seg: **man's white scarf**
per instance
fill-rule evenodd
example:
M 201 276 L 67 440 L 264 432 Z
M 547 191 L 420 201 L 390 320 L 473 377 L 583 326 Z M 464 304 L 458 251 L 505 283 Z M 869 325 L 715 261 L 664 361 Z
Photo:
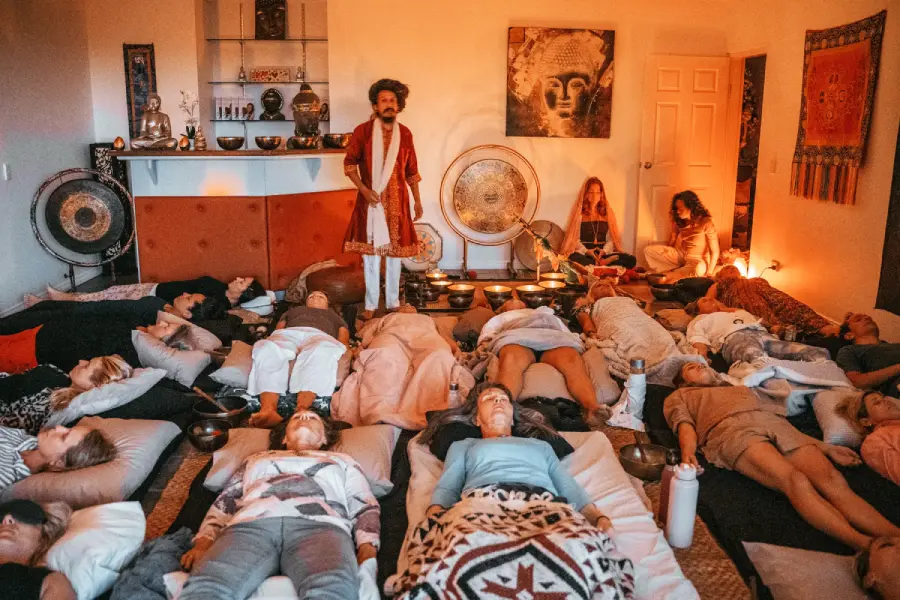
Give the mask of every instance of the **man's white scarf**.
M 393 123 L 391 140 L 385 157 L 384 152 L 384 145 L 381 119 L 377 119 L 373 126 L 372 141 L 372 188 L 375 193 L 381 196 L 389 181 L 399 153 L 400 139 L 399 127 L 396 118 Z M 369 205 L 367 221 L 367 235 L 376 250 L 391 243 L 383 201 L 374 206 Z

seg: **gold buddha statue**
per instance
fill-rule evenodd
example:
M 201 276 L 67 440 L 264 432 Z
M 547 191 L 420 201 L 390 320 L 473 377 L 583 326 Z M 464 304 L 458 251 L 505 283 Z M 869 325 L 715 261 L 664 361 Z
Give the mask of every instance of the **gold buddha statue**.
M 171 136 L 171 125 L 168 115 L 160 111 L 161 101 L 160 96 L 154 93 L 149 95 L 140 124 L 140 132 L 139 136 L 131 140 L 131 149 L 138 149 L 163 150 L 170 149 L 176 149 L 179 141 Z

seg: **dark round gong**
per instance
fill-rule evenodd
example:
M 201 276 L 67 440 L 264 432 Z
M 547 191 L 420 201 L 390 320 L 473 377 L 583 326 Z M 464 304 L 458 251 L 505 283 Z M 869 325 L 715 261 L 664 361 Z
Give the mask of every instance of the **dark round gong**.
M 65 182 L 58 186 L 50 195 L 45 208 L 45 215 L 47 227 L 54 239 L 67 249 L 84 254 L 96 253 L 107 249 L 119 240 L 125 227 L 125 211 L 121 200 L 113 190 L 100 182 L 87 179 L 79 179 Z

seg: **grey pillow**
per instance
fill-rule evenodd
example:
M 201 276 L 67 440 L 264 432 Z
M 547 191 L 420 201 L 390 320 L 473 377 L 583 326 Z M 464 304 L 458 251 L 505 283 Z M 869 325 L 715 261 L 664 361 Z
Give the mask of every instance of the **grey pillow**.
M 43 472 L 32 475 L 6 488 L 0 495 L 0 501 L 15 499 L 27 499 L 39 502 L 64 501 L 75 509 L 125 500 L 140 486 L 150 473 L 166 447 L 181 433 L 178 426 L 168 421 L 111 419 L 96 417 L 85 417 L 80 423 L 99 429 L 113 441 L 118 450 L 118 456 L 113 461 L 92 467 L 64 472 Z
M 869 597 L 856 582 L 853 567 L 854 557 L 759 543 L 743 542 L 744 548 L 763 582 L 769 588 L 774 600 L 865 600 Z
M 553 399 L 558 398 L 564 398 L 570 400 L 574 400 L 568 390 L 564 376 L 553 366 L 543 363 L 534 363 L 527 368 L 523 375 L 523 387 L 518 400 L 524 400 L 536 397 L 541 397 Z
M 248 385 L 250 372 L 252 365 L 252 346 L 240 341 L 234 341 L 232 345 L 231 350 L 226 358 L 222 367 L 218 369 L 209 375 L 212 380 L 218 383 L 238 388 L 246 389 Z
M 215 351 L 223 345 L 220 339 L 211 332 L 176 315 L 162 311 L 158 311 L 157 316 L 157 322 L 163 321 L 179 325 L 187 325 L 189 329 L 187 341 L 191 348 L 198 350 Z
M 814 395 L 812 402 L 814 412 L 823 434 L 823 439 L 826 443 L 854 448 L 860 448 L 864 437 L 856 431 L 846 419 L 834 410 L 843 398 L 861 394 L 860 390 L 844 389 L 822 390 Z
M 167 377 L 176 381 L 187 387 L 191 387 L 198 376 L 211 362 L 211 356 L 205 352 L 198 350 L 190 351 L 171 348 L 160 340 L 144 332 L 133 330 L 132 335 L 132 341 L 142 366 L 162 369 L 166 371 Z

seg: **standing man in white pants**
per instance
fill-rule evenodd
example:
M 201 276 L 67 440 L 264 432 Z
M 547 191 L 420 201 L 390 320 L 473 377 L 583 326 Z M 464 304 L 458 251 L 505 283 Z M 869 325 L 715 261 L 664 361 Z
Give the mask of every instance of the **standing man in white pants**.
M 355 128 L 348 146 L 344 162 L 345 173 L 359 190 L 350 223 L 344 239 L 344 251 L 362 253 L 364 262 L 366 289 L 364 318 L 370 318 L 378 307 L 380 292 L 380 270 L 381 256 L 385 256 L 385 306 L 389 311 L 399 307 L 400 258 L 419 255 L 420 246 L 413 224 L 423 213 L 418 184 L 420 180 L 412 134 L 408 128 L 397 122 L 397 116 L 405 107 L 409 91 L 406 85 L 396 80 L 382 79 L 370 86 L 369 97 L 374 113 L 371 119 Z M 409 187 L 414 203 L 414 217 L 410 214 Z

